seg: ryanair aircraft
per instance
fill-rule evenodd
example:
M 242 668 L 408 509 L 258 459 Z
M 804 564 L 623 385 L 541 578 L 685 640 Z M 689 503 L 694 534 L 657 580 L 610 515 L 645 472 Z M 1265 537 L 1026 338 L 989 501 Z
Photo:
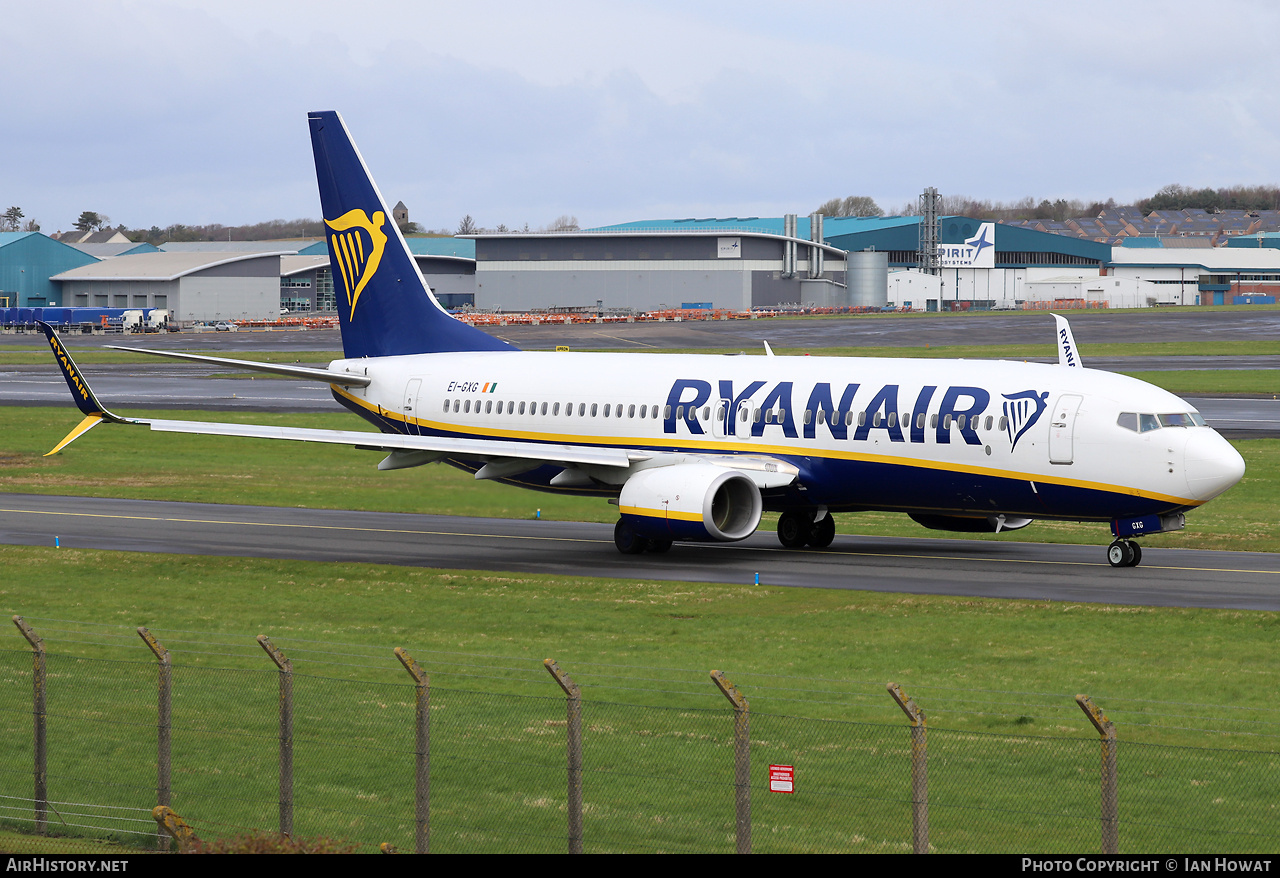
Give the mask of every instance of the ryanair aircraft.
M 1107 522 L 1113 536 L 1106 555 L 1112 567 L 1136 566 L 1142 555 L 1134 537 L 1183 528 L 1183 514 L 1227 490 L 1244 475 L 1243 459 L 1188 403 L 1159 388 L 1127 377 L 1082 368 L 1067 321 L 1057 316 L 1058 365 L 989 361 L 795 357 L 747 356 L 523 352 L 451 317 L 432 296 L 339 114 L 321 111 L 308 117 L 333 271 L 343 292 L 338 309 L 345 357 L 318 369 L 151 351 L 156 354 L 327 382 L 336 400 L 377 427 L 381 434 L 119 417 L 101 406 L 51 327 L 43 327 L 84 419 L 50 454 L 101 422 L 147 425 L 157 431 L 333 443 L 386 452 L 378 469 L 391 470 L 443 461 L 488 479 L 540 490 L 603 497 L 620 508 L 614 539 L 621 553 L 666 552 L 674 541 L 737 541 L 754 533 L 765 510 L 779 511 L 778 538 L 788 548 L 829 546 L 834 536 L 833 512 L 900 510 L 927 528 L 966 532 L 1012 532 L 1038 519 Z

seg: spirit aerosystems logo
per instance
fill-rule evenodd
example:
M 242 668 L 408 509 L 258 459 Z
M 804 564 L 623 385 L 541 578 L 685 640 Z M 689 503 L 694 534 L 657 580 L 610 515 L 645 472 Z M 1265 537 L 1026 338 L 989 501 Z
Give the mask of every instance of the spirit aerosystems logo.
M 1004 394 L 1003 414 L 1007 418 L 1006 427 L 1011 443 L 1011 454 L 1018 442 L 1037 422 L 1047 407 L 1048 392 L 1037 392 L 1032 390 L 1011 394 Z
M 979 227 L 977 234 L 967 239 L 961 244 L 938 244 L 939 267 L 947 268 L 994 268 L 995 223 L 982 223 Z

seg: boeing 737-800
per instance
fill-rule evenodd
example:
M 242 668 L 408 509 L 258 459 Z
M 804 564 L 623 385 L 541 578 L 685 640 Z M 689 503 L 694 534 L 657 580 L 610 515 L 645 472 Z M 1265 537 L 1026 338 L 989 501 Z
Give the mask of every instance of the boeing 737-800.
M 598 496 L 620 507 L 614 542 L 622 553 L 665 552 L 676 541 L 737 541 L 754 533 L 765 510 L 779 511 L 778 536 L 784 547 L 827 547 L 834 537 L 833 512 L 901 510 L 925 527 L 966 532 L 1012 532 L 1038 519 L 1109 522 L 1113 538 L 1106 555 L 1111 566 L 1135 566 L 1142 555 L 1134 537 L 1182 528 L 1185 513 L 1232 487 L 1244 473 L 1243 459 L 1185 400 L 1136 379 L 1083 368 L 1066 320 L 1057 316 L 1058 365 L 996 361 L 797 357 L 757 356 L 525 352 L 451 317 L 432 296 L 339 114 L 319 111 L 308 118 L 338 302 L 344 357 L 321 369 L 263 364 L 190 354 L 152 353 L 326 382 L 338 402 L 376 426 L 380 434 L 120 417 L 101 406 L 51 327 L 43 327 L 84 419 L 50 454 L 102 421 L 144 425 L 159 431 L 335 443 L 387 452 L 378 469 L 389 470 L 443 461 L 489 479 L 539 490 Z

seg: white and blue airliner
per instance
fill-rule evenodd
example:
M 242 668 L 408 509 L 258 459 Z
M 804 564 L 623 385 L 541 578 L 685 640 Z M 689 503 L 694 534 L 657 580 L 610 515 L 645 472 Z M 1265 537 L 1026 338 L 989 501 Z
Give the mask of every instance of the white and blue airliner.
M 318 369 L 155 351 L 144 352 L 326 382 L 339 403 L 377 427 L 378 433 L 118 417 L 101 406 L 52 328 L 42 325 L 84 419 L 51 453 L 56 453 L 99 422 L 145 425 L 157 431 L 333 443 L 386 452 L 378 469 L 391 470 L 442 461 L 488 479 L 543 491 L 598 496 L 619 507 L 615 543 L 621 553 L 666 552 L 676 541 L 738 541 L 755 533 L 765 509 L 780 512 L 777 533 L 783 547 L 827 547 L 834 538 L 833 512 L 902 511 L 928 529 L 1006 533 L 1041 519 L 1109 523 L 1113 539 L 1106 553 L 1112 567 L 1136 566 L 1142 555 L 1135 537 L 1183 528 L 1184 514 L 1236 485 L 1244 473 L 1244 460 L 1184 399 L 1139 380 L 1082 367 L 1067 321 L 1057 316 L 1058 365 L 992 361 L 772 356 L 747 356 L 552 352 L 525 352 L 451 317 L 431 294 L 339 114 L 317 111 L 308 118 L 338 300 L 344 357 Z

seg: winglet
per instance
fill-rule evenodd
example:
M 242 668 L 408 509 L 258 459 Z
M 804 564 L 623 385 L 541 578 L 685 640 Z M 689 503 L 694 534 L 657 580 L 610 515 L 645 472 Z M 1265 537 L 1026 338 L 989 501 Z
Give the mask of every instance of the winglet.
M 87 416 L 96 415 L 111 420 L 120 420 L 101 406 L 69 353 L 52 327 L 44 322 L 37 322 L 47 339 L 70 390 L 73 398 L 81 412 Z
M 69 434 L 50 451 L 42 456 L 50 456 L 60 451 L 81 435 L 104 420 L 100 414 L 92 414 L 86 416 Z
M 73 397 L 78 407 L 85 417 L 58 445 L 45 456 L 56 453 L 103 420 L 119 423 L 129 423 L 128 419 L 122 418 L 112 413 L 100 404 L 69 353 L 52 327 L 47 323 L 37 321 L 37 325 L 44 332 Z
M 1053 313 L 1057 328 L 1056 341 L 1058 349 L 1059 365 L 1080 368 L 1084 368 L 1069 324 L 1066 318 Z

